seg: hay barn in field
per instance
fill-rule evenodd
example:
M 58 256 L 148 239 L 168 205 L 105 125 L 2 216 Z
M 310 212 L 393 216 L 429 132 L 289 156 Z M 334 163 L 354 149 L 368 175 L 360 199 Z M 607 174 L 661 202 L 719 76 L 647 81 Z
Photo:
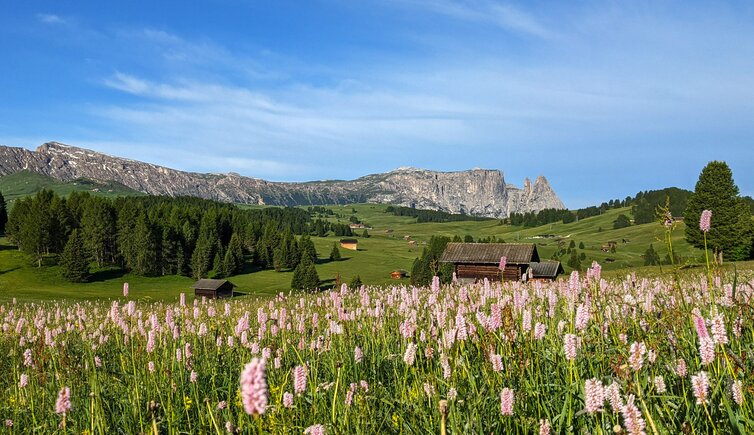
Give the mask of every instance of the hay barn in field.
M 529 266 L 529 280 L 532 280 L 546 282 L 554 281 L 558 275 L 564 272 L 564 269 L 559 261 L 546 260 L 541 262 L 532 262 Z
M 358 250 L 358 240 L 356 239 L 341 239 L 340 242 L 340 247 L 351 250 L 356 251 Z
M 237 286 L 227 280 L 219 279 L 201 279 L 191 286 L 194 290 L 196 297 L 221 298 L 233 296 L 233 288 Z
M 479 281 L 485 278 L 491 281 L 518 281 L 528 278 L 528 272 L 531 263 L 539 263 L 540 259 L 535 244 L 489 243 L 449 243 L 441 257 L 440 262 L 453 264 L 456 277 L 462 281 Z M 504 272 L 498 268 L 501 257 L 506 257 L 506 266 Z

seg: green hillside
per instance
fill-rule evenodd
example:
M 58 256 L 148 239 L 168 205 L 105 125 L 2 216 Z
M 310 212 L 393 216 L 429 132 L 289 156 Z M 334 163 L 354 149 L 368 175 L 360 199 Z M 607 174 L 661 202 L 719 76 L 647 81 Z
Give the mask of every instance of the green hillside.
M 434 234 L 451 237 L 471 235 L 475 240 L 491 236 L 510 242 L 536 243 L 541 259 L 551 258 L 558 249 L 558 242 L 567 247 L 572 240 L 581 254 L 582 250 L 587 258 L 581 262 L 586 268 L 594 259 L 601 264 L 606 273 L 625 273 L 627 268 L 643 267 L 642 255 L 651 242 L 661 257 L 665 257 L 666 249 L 662 241 L 663 227 L 655 223 L 635 225 L 613 231 L 613 221 L 621 214 L 630 214 L 629 208 L 609 210 L 602 215 L 567 224 L 557 223 L 531 228 L 504 225 L 498 220 L 439 223 L 415 223 L 415 218 L 394 216 L 385 212 L 387 205 L 359 204 L 344 206 L 330 206 L 336 216 L 324 214 L 318 217 L 347 223 L 352 215 L 369 226 L 369 238 L 360 237 L 362 230 L 355 230 L 360 245 L 358 251 L 340 250 L 343 259 L 334 263 L 326 259 L 333 245 L 340 237 L 313 237 L 320 258 L 316 268 L 324 286 L 333 285 L 337 273 L 346 284 L 358 274 L 365 284 L 393 284 L 397 282 L 390 278 L 390 272 L 396 269 L 411 270 L 413 260 L 420 255 L 424 245 Z M 119 296 L 124 281 L 130 282 L 132 295 L 157 299 L 172 299 L 182 292 L 190 292 L 191 278 L 173 276 L 153 278 L 146 278 L 107 269 L 95 272 L 93 282 L 82 284 L 67 283 L 61 277 L 60 267 L 54 265 L 55 258 L 47 259 L 51 266 L 35 268 L 31 259 L 8 244 L 7 239 L 0 239 L 0 300 L 18 299 L 52 299 L 66 297 L 85 299 Z M 242 293 L 263 296 L 289 291 L 293 271 L 247 270 L 247 272 L 230 278 Z M 683 240 L 683 223 L 679 223 L 673 235 L 675 253 L 686 263 L 699 263 L 702 252 L 692 248 Z M 611 241 L 617 242 L 616 252 L 602 252 L 601 247 Z M 416 244 L 411 246 L 404 236 L 409 236 Z M 543 235 L 554 235 L 558 238 L 537 238 Z M 569 256 L 562 256 L 561 260 L 565 265 Z M 584 243 L 584 250 L 578 249 L 580 243 Z
M 48 189 L 61 196 L 65 196 L 75 191 L 84 192 L 89 192 L 95 195 L 112 197 L 122 196 L 145 195 L 116 182 L 102 182 L 86 179 L 79 179 L 67 182 L 59 181 L 45 175 L 26 171 L 16 173 L 0 177 L 0 190 L 10 205 L 17 198 L 33 195 L 43 189 Z

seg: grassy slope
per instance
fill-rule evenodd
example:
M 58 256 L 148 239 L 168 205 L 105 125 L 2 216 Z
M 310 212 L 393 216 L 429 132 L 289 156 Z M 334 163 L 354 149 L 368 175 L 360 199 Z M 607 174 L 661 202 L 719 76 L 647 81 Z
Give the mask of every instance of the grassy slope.
M 85 191 L 97 195 L 111 197 L 122 196 L 145 195 L 134 190 L 115 182 L 108 182 L 104 183 L 86 179 L 80 179 L 68 182 L 62 182 L 41 174 L 25 171 L 0 177 L 0 191 L 9 203 L 18 198 L 33 195 L 37 192 L 43 189 L 48 189 L 62 196 L 66 196 L 75 191 Z
M 473 222 L 429 223 L 416 224 L 413 218 L 394 216 L 384 212 L 384 205 L 363 204 L 330 207 L 340 214 L 342 222 L 347 222 L 353 208 L 357 211 L 356 216 L 373 227 L 370 238 L 359 238 L 359 251 L 340 250 L 343 260 L 331 263 L 325 259 L 339 237 L 312 238 L 321 257 L 316 269 L 325 285 L 332 285 L 336 274 L 340 273 L 342 280 L 348 283 L 357 273 L 367 284 L 388 284 L 397 282 L 389 278 L 390 271 L 400 268 L 410 270 L 413 259 L 421 254 L 422 246 L 433 235 L 462 236 L 469 234 L 476 238 L 493 235 L 509 242 L 536 243 L 542 259 L 550 258 L 556 248 L 556 242 L 551 239 L 531 239 L 538 234 L 556 234 L 578 243 L 584 241 L 587 260 L 582 263 L 586 266 L 593 260 L 600 262 L 606 272 L 624 273 L 623 268 L 640 266 L 644 263 L 640 257 L 651 242 L 662 257 L 665 253 L 662 228 L 659 224 L 647 224 L 612 231 L 612 222 L 621 213 L 628 213 L 627 209 L 611 210 L 603 215 L 568 224 L 555 224 L 527 229 L 502 225 L 496 220 Z M 130 282 L 131 295 L 156 299 L 174 299 L 182 292 L 190 292 L 191 279 L 183 277 L 145 278 L 106 270 L 96 274 L 94 282 L 83 284 L 66 283 L 60 276 L 60 268 L 55 266 L 37 269 L 28 257 L 8 245 L 5 239 L 0 239 L 0 300 L 7 300 L 15 296 L 21 299 L 52 299 L 64 297 L 83 299 L 119 296 L 124 281 Z M 266 270 L 231 277 L 240 292 L 256 295 L 269 295 L 288 290 L 292 276 L 292 271 L 277 272 Z M 674 232 L 674 244 L 677 254 L 683 257 L 699 257 L 701 252 L 690 247 L 683 239 L 683 223 Z M 619 241 L 617 253 L 602 253 L 599 248 L 609 240 Z M 409 234 L 419 245 L 411 248 L 403 238 Z M 607 257 L 616 259 L 615 263 L 605 263 Z M 629 239 L 629 244 L 620 243 L 622 239 Z

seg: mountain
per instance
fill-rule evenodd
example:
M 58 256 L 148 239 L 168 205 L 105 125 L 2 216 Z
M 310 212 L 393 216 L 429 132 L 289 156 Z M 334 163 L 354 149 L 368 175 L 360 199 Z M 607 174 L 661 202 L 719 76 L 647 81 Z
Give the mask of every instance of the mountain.
M 292 205 L 346 204 L 364 202 L 383 203 L 491 217 L 504 217 L 514 212 L 521 213 L 551 208 L 563 209 L 563 205 L 544 176 L 539 176 L 533 184 L 526 178 L 523 189 L 506 183 L 501 171 L 478 169 L 454 172 L 441 172 L 412 168 L 400 168 L 387 173 L 369 175 L 350 181 L 316 181 L 303 183 L 271 182 L 234 173 L 220 174 L 207 174 L 181 171 L 138 161 L 115 157 L 89 150 L 49 141 L 32 151 L 23 148 L 0 146 L 0 176 L 26 171 L 38 173 L 63 181 L 87 179 L 116 183 L 138 191 L 154 195 L 193 196 L 227 202 L 251 204 Z

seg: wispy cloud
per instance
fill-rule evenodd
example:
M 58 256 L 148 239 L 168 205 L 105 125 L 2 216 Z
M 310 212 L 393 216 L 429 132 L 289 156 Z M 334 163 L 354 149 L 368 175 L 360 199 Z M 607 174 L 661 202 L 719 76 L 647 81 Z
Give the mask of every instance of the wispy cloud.
M 505 30 L 517 33 L 540 38 L 550 38 L 554 36 L 552 30 L 547 28 L 532 15 L 510 4 L 488 0 L 469 1 L 465 0 L 456 1 L 452 0 L 414 0 L 400 1 L 394 3 L 400 7 L 409 7 L 426 10 L 434 13 L 461 20 L 493 25 Z
M 51 14 L 45 14 L 39 13 L 41 14 L 37 14 L 37 19 L 41 22 L 45 24 L 65 24 L 66 20 L 61 17 L 57 15 Z

